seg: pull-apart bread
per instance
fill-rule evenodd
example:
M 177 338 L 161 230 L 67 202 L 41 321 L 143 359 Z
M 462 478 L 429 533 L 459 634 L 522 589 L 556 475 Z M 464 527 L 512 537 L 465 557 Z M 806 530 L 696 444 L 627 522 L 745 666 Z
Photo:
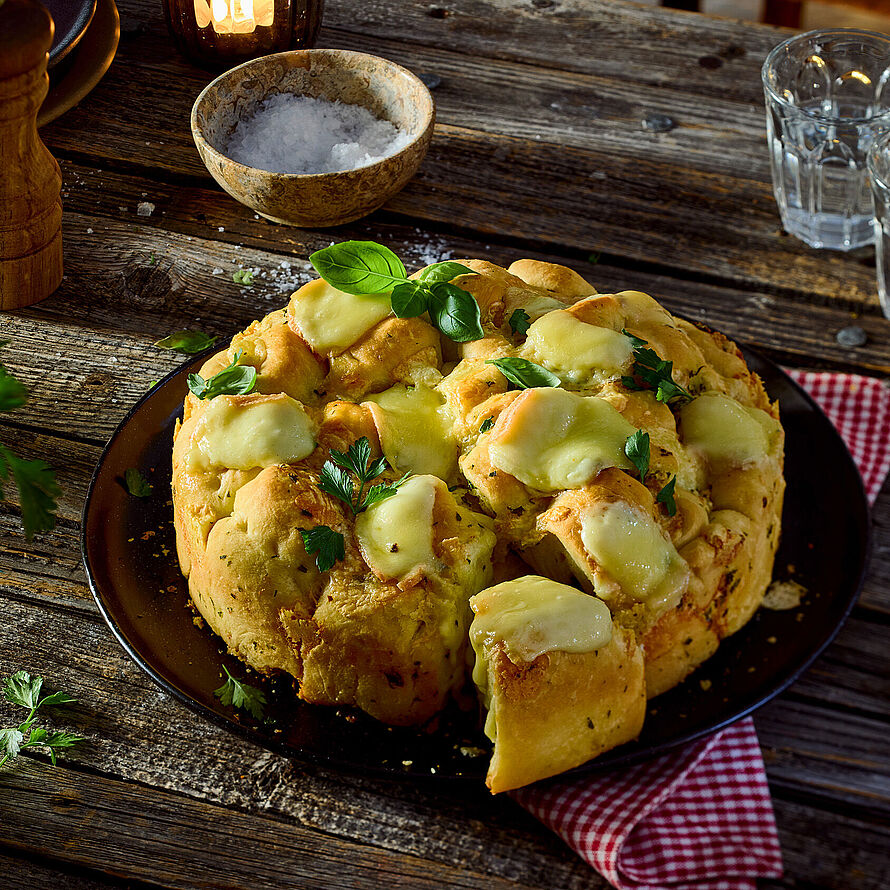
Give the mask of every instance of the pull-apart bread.
M 601 293 L 568 268 L 525 259 L 503 268 L 470 259 L 453 284 L 473 295 L 480 307 L 484 338 L 464 343 L 448 341 L 425 317 L 395 318 L 387 294 L 353 297 L 318 279 L 297 290 L 286 307 L 252 324 L 200 370 L 207 379 L 236 361 L 257 369 L 254 391 L 202 400 L 189 393 L 173 451 L 173 493 L 179 558 L 196 609 L 233 654 L 261 673 L 289 673 L 306 702 L 356 706 L 387 724 L 427 725 L 452 698 L 465 698 L 475 682 L 494 749 L 487 784 L 497 792 L 562 772 L 639 735 L 647 699 L 674 687 L 754 614 L 768 585 L 779 537 L 783 490 L 783 433 L 775 405 L 732 341 L 671 315 L 643 292 Z M 363 439 L 380 471 L 373 483 L 397 486 L 395 494 L 358 512 L 317 485 L 325 463 Z M 307 548 L 307 534 L 323 527 L 342 536 L 343 550 L 325 572 Z M 540 374 L 528 389 L 507 380 L 498 359 L 525 360 Z

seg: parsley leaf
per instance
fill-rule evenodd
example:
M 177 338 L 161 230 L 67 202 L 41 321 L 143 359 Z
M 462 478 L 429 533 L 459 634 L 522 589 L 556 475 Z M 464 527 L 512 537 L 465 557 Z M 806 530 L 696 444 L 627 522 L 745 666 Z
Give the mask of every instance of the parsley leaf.
M 327 460 L 321 470 L 317 487 L 323 491 L 339 499 L 349 506 L 355 514 L 353 504 L 355 493 L 354 484 L 348 470 Z
M 650 437 L 648 433 L 641 430 L 638 430 L 627 438 L 625 446 L 625 453 L 629 459 L 634 465 L 640 474 L 640 481 L 644 482 L 649 469 L 650 459 Z
M 331 448 L 331 459 L 325 462 L 322 468 L 317 485 L 321 490 L 343 501 L 350 509 L 353 515 L 359 514 L 374 504 L 395 494 L 399 486 L 408 478 L 409 473 L 394 483 L 380 483 L 372 486 L 365 493 L 365 486 L 387 469 L 388 464 L 384 456 L 371 463 L 371 446 L 367 437 L 362 437 L 351 445 L 346 453 Z M 352 479 L 350 473 L 354 474 L 358 479 L 358 493 Z
M 491 430 L 495 422 L 493 418 L 489 417 L 484 420 L 479 429 L 479 434 L 483 434 Z
M 378 483 L 370 487 L 364 497 L 359 507 L 358 512 L 364 511 L 375 504 L 395 495 L 399 486 L 407 476 L 402 479 L 392 484 L 388 483 Z
M 686 389 L 673 380 L 673 362 L 662 360 L 654 350 L 647 348 L 647 341 L 629 334 L 625 329 L 623 334 L 631 339 L 633 346 L 634 363 L 632 369 L 632 376 L 624 376 L 620 379 L 625 387 L 632 390 L 642 390 L 647 389 L 655 391 L 657 401 L 665 403 L 691 401 L 693 397 Z
M 128 468 L 125 472 L 124 480 L 126 488 L 129 494 L 136 497 L 147 497 L 151 496 L 153 489 L 137 468 Z
M 8 372 L 4 366 L 0 363 L 0 411 L 10 411 L 20 407 L 25 404 L 27 397 L 27 391 L 24 385 Z
M 40 694 L 43 686 L 43 678 L 33 677 L 26 671 L 20 670 L 3 681 L 3 695 L 6 700 L 29 710 L 28 717 L 16 727 L 0 728 L 0 766 L 17 757 L 22 750 L 31 747 L 48 747 L 52 764 L 56 764 L 56 749 L 70 747 L 85 739 L 79 736 L 62 731 L 50 731 L 42 727 L 33 726 L 38 711 L 41 707 L 72 703 L 76 700 L 66 693 L 60 691 L 40 698 Z
M 655 497 L 656 502 L 664 504 L 667 510 L 669 516 L 675 516 L 677 509 L 674 496 L 674 492 L 676 481 L 676 476 L 673 476 L 662 488 Z
M 342 534 L 325 525 L 320 525 L 308 530 L 299 528 L 307 554 L 316 554 L 316 564 L 319 572 L 325 572 L 331 569 L 336 561 L 342 561 L 345 557 L 345 541 Z
M 522 336 L 526 334 L 530 326 L 530 317 L 524 309 L 520 308 L 514 311 L 509 318 L 508 323 L 513 333 Z
M 263 718 L 263 708 L 267 702 L 265 695 L 260 689 L 235 679 L 223 664 L 223 669 L 227 676 L 226 682 L 212 693 L 220 700 L 223 705 L 230 705 L 236 708 L 245 710 L 258 720 Z
M 212 337 L 200 331 L 182 330 L 174 332 L 153 344 L 159 348 L 179 352 L 187 355 L 196 354 L 212 346 L 218 338 L 214 336 Z
M 55 524 L 54 512 L 57 506 L 56 500 L 62 492 L 57 483 L 54 470 L 44 461 L 39 459 L 27 460 L 19 458 L 0 443 L 0 480 L 7 482 L 11 476 L 18 490 L 23 522 L 26 538 L 30 540 L 36 532 L 52 531 Z M 2 486 L 0 486 L 0 497 L 4 496 Z
M 249 365 L 237 365 L 242 355 L 242 350 L 237 350 L 231 364 L 206 381 L 200 374 L 194 373 L 188 375 L 188 388 L 199 400 L 212 399 L 220 395 L 242 395 L 250 392 L 255 388 L 257 374 L 256 369 Z
M 525 359 L 516 357 L 507 357 L 498 359 L 487 360 L 486 363 L 496 366 L 506 378 L 520 389 L 525 389 L 539 387 L 558 387 L 561 383 L 560 378 L 547 369 Z

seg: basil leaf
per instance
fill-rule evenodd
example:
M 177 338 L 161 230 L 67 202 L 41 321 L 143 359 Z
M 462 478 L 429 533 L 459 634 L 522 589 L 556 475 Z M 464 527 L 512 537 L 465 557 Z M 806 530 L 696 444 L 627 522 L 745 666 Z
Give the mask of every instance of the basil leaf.
M 319 571 L 325 572 L 331 569 L 336 561 L 342 561 L 345 557 L 345 540 L 342 534 L 324 525 L 319 525 L 309 530 L 299 529 L 307 554 L 316 554 L 316 564 Z
M 641 430 L 638 430 L 627 438 L 625 446 L 625 453 L 629 459 L 637 469 L 640 475 L 640 482 L 644 481 L 649 469 L 650 459 L 650 437 L 648 433 Z
M 502 359 L 486 360 L 487 364 L 495 365 L 507 379 L 521 389 L 541 387 L 558 387 L 561 383 L 560 379 L 550 371 L 525 359 L 514 357 L 507 357 Z
M 243 268 L 234 272 L 232 277 L 234 282 L 243 285 L 248 286 L 253 283 L 253 272 L 249 269 Z
M 249 365 L 239 366 L 238 362 L 243 352 L 239 349 L 235 355 L 230 366 L 222 370 L 212 377 L 206 380 L 199 374 L 189 374 L 187 380 L 189 390 L 198 398 L 202 400 L 215 398 L 220 395 L 242 395 L 251 392 L 255 386 L 257 374 L 256 369 Z
M 124 477 L 126 487 L 129 494 L 136 497 L 149 497 L 152 493 L 152 487 L 137 468 L 127 468 Z
M 428 308 L 429 294 L 425 287 L 414 281 L 408 281 L 396 286 L 392 291 L 390 299 L 393 313 L 397 318 L 412 318 L 423 314 Z
M 429 291 L 431 296 L 429 303 L 429 313 L 436 326 L 446 336 L 456 342 L 462 343 L 481 339 L 484 335 L 481 323 L 481 315 L 479 305 L 471 294 L 454 285 L 444 282 L 431 284 Z
M 401 260 L 389 249 L 377 243 L 368 241 L 347 241 L 317 251 L 310 255 L 309 259 L 318 274 L 332 286 L 344 292 L 355 295 L 377 294 L 391 291 L 395 285 L 407 281 L 407 272 Z
M 459 263 L 452 261 L 445 261 L 432 264 L 428 266 L 420 272 L 418 279 L 422 284 L 430 285 L 440 282 L 448 282 L 459 275 L 468 274 L 475 274 L 471 269 Z
M 656 496 L 655 500 L 659 503 L 663 503 L 666 507 L 669 516 L 675 516 L 677 509 L 674 496 L 674 492 L 676 481 L 676 476 L 673 476 L 663 487 Z
M 200 331 L 183 330 L 177 331 L 154 343 L 155 346 L 163 349 L 176 351 L 189 355 L 198 353 L 212 346 L 219 339 L 215 336 L 211 337 Z
M 508 321 L 510 327 L 514 334 L 524 336 L 527 332 L 530 326 L 530 316 L 521 308 L 514 311 L 511 315 Z

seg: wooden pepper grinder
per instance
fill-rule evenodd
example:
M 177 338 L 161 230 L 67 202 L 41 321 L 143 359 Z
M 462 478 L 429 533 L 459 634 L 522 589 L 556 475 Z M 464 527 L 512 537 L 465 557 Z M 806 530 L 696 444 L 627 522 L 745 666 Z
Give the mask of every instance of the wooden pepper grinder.
M 48 11 L 36 0 L 4 0 L 0 6 L 0 311 L 32 305 L 52 293 L 61 282 L 63 266 L 61 228 L 62 207 L 60 198 L 61 176 L 59 165 L 38 136 L 36 124 L 37 112 L 48 91 L 47 61 L 55 25 Z

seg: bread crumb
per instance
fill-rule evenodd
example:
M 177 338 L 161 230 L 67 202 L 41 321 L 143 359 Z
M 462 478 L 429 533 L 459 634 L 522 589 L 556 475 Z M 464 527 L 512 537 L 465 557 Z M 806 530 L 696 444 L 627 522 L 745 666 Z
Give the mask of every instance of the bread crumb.
M 799 607 L 802 599 L 807 594 L 807 589 L 798 583 L 791 581 L 774 581 L 768 588 L 762 603 L 763 608 L 775 611 L 783 611 Z

